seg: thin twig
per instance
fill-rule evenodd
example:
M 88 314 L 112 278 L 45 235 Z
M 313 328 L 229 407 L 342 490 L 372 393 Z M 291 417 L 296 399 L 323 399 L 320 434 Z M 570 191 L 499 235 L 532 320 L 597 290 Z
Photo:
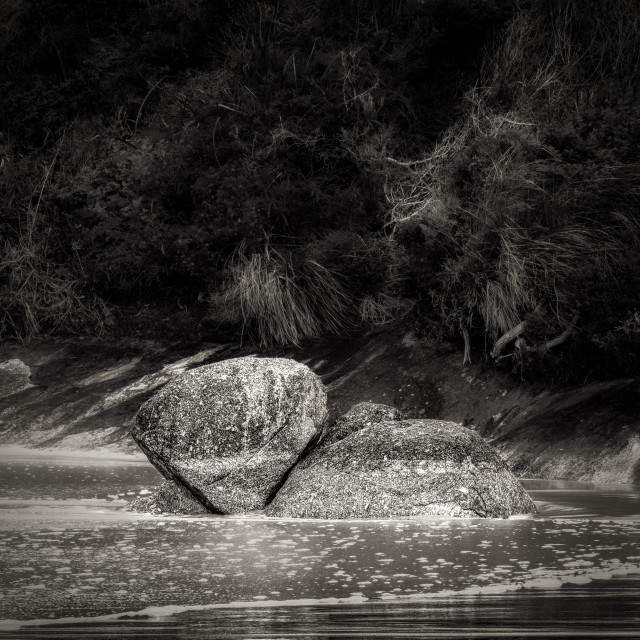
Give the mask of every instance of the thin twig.
M 141 116 L 143 108 L 151 94 L 161 83 L 167 76 L 163 76 L 154 84 L 151 87 L 140 105 L 137 115 L 134 127 L 134 136 L 136 135 L 138 126 Z

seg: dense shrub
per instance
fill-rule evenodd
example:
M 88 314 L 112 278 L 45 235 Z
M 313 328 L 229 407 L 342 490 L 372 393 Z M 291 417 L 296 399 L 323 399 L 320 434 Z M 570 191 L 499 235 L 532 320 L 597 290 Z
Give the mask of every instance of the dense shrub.
M 466 112 L 427 155 L 409 164 L 388 192 L 396 237 L 412 251 L 437 254 L 437 263 L 427 261 L 426 269 L 436 269 L 436 277 L 427 274 L 428 291 L 421 293 L 424 311 L 436 328 L 448 334 L 474 338 L 495 358 L 515 358 L 520 367 L 538 367 L 542 357 L 560 357 L 550 349 L 566 344 L 570 333 L 578 331 L 602 347 L 598 335 L 609 335 L 640 302 L 639 275 L 631 260 L 638 252 L 640 166 L 636 150 L 640 121 L 636 98 L 640 53 L 640 36 L 636 27 L 640 14 L 637 4 L 622 0 L 608 2 L 564 5 L 538 3 L 519 13 L 500 40 L 478 86 L 466 94 Z M 584 340 L 573 341 L 584 350 Z
M 86 288 L 78 271 L 81 267 L 75 260 L 73 264 L 57 263 L 51 259 L 52 228 L 46 223 L 42 213 L 43 197 L 48 187 L 60 149 L 59 147 L 51 163 L 43 169 L 43 174 L 36 188 L 31 184 L 20 185 L 25 191 L 31 188 L 30 198 L 18 218 L 19 227 L 14 234 L 1 234 L 0 243 L 0 336 L 8 334 L 25 340 L 42 334 L 63 333 L 80 333 L 90 330 L 100 333 L 109 321 L 110 313 L 103 301 Z M 6 205 L 12 207 L 12 194 L 7 184 L 3 183 L 7 197 Z

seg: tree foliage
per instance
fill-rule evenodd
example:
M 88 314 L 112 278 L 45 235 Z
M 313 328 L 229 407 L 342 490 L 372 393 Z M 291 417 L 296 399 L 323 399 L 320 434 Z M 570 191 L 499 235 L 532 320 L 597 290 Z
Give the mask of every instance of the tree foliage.
M 0 297 L 5 301 L 4 335 L 105 329 L 108 314 L 157 305 L 178 334 L 185 323 L 170 318 L 188 316 L 190 331 L 217 331 L 222 323 L 266 343 L 289 343 L 406 316 L 437 336 L 465 340 L 471 351 L 524 370 L 570 370 L 586 376 L 596 360 L 610 372 L 632 371 L 640 273 L 638 261 L 639 10 L 632 0 L 554 3 L 546 0 L 354 0 L 226 2 L 146 0 L 78 3 L 67 0 L 12 0 L 1 7 L 0 134 L 0 231 L 4 253 L 0 263 Z M 63 314 L 46 315 L 52 286 Z
M 453 108 L 464 84 L 477 67 L 474 56 L 507 11 L 508 2 L 463 3 L 450 12 L 446 3 L 356 1 L 209 3 L 202 0 L 74 3 L 67 0 L 15 0 L 4 9 L 9 18 L 2 42 L 5 62 L 2 71 L 3 171 L 0 229 L 9 252 L 24 247 L 25 218 L 38 192 L 39 234 L 47 237 L 45 263 L 63 267 L 76 279 L 78 290 L 119 306 L 172 298 L 197 312 L 212 291 L 217 296 L 233 285 L 229 260 L 241 243 L 250 265 L 259 262 L 267 246 L 292 257 L 312 252 L 318 267 L 337 274 L 364 319 L 387 318 L 402 305 L 393 248 L 385 238 L 384 181 L 377 170 L 380 153 L 404 155 L 424 149 L 452 119 Z M 8 261 L 3 285 L 9 297 L 16 284 Z M 40 181 L 55 152 L 56 156 L 44 190 Z

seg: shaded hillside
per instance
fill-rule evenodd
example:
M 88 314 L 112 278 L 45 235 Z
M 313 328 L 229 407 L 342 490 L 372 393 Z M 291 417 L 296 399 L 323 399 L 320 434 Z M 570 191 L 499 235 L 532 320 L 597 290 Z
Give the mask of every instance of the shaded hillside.
M 328 394 L 329 425 L 360 401 L 391 405 L 410 418 L 433 418 L 460 423 L 475 430 L 495 448 L 519 476 L 606 482 L 637 483 L 640 479 L 640 426 L 637 409 L 640 403 L 638 379 L 624 379 L 553 392 L 521 384 L 478 363 L 462 368 L 458 348 L 419 340 L 414 333 L 395 330 L 334 341 L 332 345 L 272 351 L 269 355 L 290 357 L 309 366 L 323 380 Z M 138 407 L 174 377 L 191 368 L 254 352 L 231 345 L 199 344 L 189 348 L 150 341 L 77 339 L 71 338 L 0 347 L 0 375 L 8 360 L 21 361 L 18 378 L 28 366 L 31 377 L 28 385 L 0 398 L 0 445 L 139 453 L 130 433 Z

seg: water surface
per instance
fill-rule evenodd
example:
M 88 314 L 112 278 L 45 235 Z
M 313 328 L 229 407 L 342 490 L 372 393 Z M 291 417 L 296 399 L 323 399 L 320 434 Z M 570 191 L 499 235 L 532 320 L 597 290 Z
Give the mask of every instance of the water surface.
M 143 461 L 3 457 L 0 466 L 0 638 L 54 638 L 337 638 L 640 637 L 640 492 L 638 488 L 541 481 L 524 481 L 541 512 L 538 517 L 503 520 L 463 520 L 439 518 L 399 520 L 328 521 L 268 519 L 259 513 L 242 517 L 154 517 L 122 511 L 127 501 L 150 490 L 159 480 L 156 470 Z

